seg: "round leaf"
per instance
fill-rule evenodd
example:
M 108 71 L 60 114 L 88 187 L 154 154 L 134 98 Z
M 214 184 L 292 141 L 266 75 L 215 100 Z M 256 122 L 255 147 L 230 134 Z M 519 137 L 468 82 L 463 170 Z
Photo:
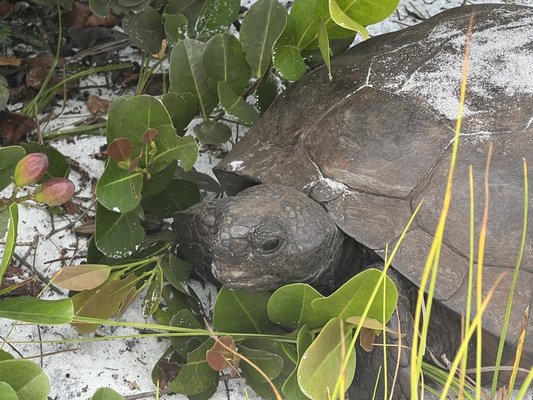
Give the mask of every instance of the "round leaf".
M 107 152 L 110 158 L 116 162 L 129 160 L 132 154 L 133 149 L 133 145 L 130 139 L 126 138 L 117 138 L 108 145 Z
M 306 66 L 302 57 L 300 51 L 297 47 L 286 45 L 276 45 L 273 60 L 275 69 L 279 72 L 283 79 L 290 81 L 295 81 L 300 79 L 306 73 Z
M 162 41 L 165 37 L 163 24 L 161 15 L 152 7 L 147 7 L 137 14 L 132 14 L 126 17 L 123 22 L 123 29 L 129 37 L 134 45 L 138 47 L 147 54 L 159 53 Z
M 190 181 L 178 179 L 173 179 L 164 190 L 153 196 L 147 197 L 143 199 L 142 204 L 145 211 L 161 217 L 171 217 L 177 211 L 183 210 L 198 202 L 200 198 L 200 192 L 196 185 Z
M 231 129 L 228 125 L 218 122 L 210 120 L 207 120 L 198 125 L 193 128 L 195 134 L 199 141 L 203 144 L 214 144 L 223 143 L 227 141 L 231 138 Z
M 119 167 L 116 162 L 109 160 L 103 173 L 96 187 L 96 193 L 99 203 L 110 210 L 121 213 L 127 213 L 135 209 L 139 204 L 142 197 L 141 193 L 143 184 L 143 175 L 139 172 L 130 172 Z
M 173 125 L 178 132 L 180 132 L 187 128 L 189 124 L 196 115 L 198 111 L 198 101 L 196 96 L 190 93 L 179 93 L 169 92 L 162 97 L 162 101 L 168 112 L 172 120 Z
M 232 22 L 236 20 L 239 14 L 240 6 L 240 0 L 206 0 L 200 12 L 196 25 L 196 30 L 198 33 L 198 37 L 210 37 L 227 29 Z
M 0 398 L 3 400 L 19 400 L 19 399 L 16 392 L 15 391 L 10 385 L 5 382 L 0 382 Z
M 170 43 L 175 43 L 187 37 L 188 29 L 188 20 L 186 16 L 181 14 L 175 15 L 165 13 L 163 14 L 164 22 L 164 28 L 167 39 Z
M 104 387 L 98 389 L 97 390 L 91 398 L 91 400 L 124 400 L 124 397 L 112 389 Z
M 17 360 L 6 360 L 0 362 L 0 381 L 9 385 L 15 392 L 18 399 L 23 400 L 47 400 L 50 387 L 49 381 L 46 375 L 40 367 L 33 361 L 16 359 Z

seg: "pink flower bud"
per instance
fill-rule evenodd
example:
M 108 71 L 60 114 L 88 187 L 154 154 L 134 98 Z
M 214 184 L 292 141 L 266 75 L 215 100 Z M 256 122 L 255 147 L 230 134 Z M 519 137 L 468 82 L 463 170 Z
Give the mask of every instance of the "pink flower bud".
M 74 184 L 66 178 L 52 178 L 43 183 L 37 190 L 34 195 L 34 199 L 39 202 L 52 206 L 60 205 L 68 201 L 73 196 L 75 189 Z
M 48 159 L 46 155 L 42 153 L 31 153 L 22 158 L 16 165 L 14 173 L 14 182 L 16 186 L 23 186 L 38 182 L 45 174 L 48 168 Z

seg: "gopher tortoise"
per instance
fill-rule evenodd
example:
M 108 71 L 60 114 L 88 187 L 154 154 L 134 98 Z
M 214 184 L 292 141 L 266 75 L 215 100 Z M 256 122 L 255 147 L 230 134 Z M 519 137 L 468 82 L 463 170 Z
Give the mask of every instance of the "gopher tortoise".
M 438 304 L 432 317 L 427 347 L 435 360 L 452 359 L 460 340 L 460 316 L 465 314 L 468 288 L 470 211 L 469 166 L 473 169 L 475 209 L 475 237 L 477 246 L 485 201 L 484 181 L 489 145 L 493 150 L 488 181 L 490 197 L 482 282 L 484 296 L 502 273 L 503 277 L 483 317 L 484 339 L 483 363 L 492 366 L 502 328 L 512 276 L 519 253 L 523 222 L 524 198 L 523 158 L 533 165 L 533 8 L 508 5 L 478 5 L 451 9 L 414 27 L 370 39 L 352 48 L 332 62 L 333 81 L 323 67 L 313 71 L 291 86 L 274 102 L 261 119 L 214 170 L 227 194 L 236 196 L 199 205 L 176 216 L 174 225 L 182 250 L 194 259 L 199 271 L 210 272 L 227 287 L 253 291 L 272 290 L 291 282 L 306 282 L 328 292 L 385 254 L 386 245 L 393 249 L 418 203 L 424 202 L 392 262 L 394 276 L 401 295 L 397 310 L 408 345 L 412 334 L 412 290 L 420 281 L 443 203 L 457 116 L 467 28 L 472 12 L 474 16 L 466 99 L 452 198 L 443 241 L 435 293 Z M 506 363 L 512 363 L 525 311 L 533 299 L 533 224 L 530 218 L 507 336 Z M 378 349 L 370 353 L 359 352 L 355 384 L 351 388 L 352 398 L 371 398 L 380 361 L 376 360 Z M 409 351 L 402 353 L 395 397 L 409 398 Z M 530 368 L 533 363 L 533 318 L 529 319 L 521 365 Z M 533 200 L 529 194 L 529 215 Z

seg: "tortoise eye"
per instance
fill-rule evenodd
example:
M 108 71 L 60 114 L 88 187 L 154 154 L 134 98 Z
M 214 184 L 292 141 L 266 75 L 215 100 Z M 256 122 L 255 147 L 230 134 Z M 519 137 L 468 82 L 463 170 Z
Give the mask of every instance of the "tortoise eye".
M 279 238 L 268 238 L 261 243 L 261 250 L 265 253 L 270 253 L 276 251 L 280 246 L 281 242 Z

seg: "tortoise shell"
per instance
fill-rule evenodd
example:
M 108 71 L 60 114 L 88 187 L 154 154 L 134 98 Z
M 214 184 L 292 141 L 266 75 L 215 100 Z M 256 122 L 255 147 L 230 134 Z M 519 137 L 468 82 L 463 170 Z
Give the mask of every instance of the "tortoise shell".
M 467 91 L 451 203 L 442 246 L 435 297 L 455 312 L 464 314 L 467 298 L 470 245 L 470 204 L 469 165 L 473 169 L 476 264 L 477 269 L 477 249 L 485 199 L 484 181 L 489 147 L 493 149 L 488 178 L 489 196 L 488 222 L 483 267 L 483 295 L 487 293 L 500 275 L 504 274 L 483 317 L 483 328 L 498 337 L 501 332 L 512 277 L 519 253 L 524 215 L 524 181 L 523 158 L 533 165 L 533 8 L 507 5 L 478 5 L 453 9 L 411 28 L 373 38 L 355 46 L 332 62 L 333 81 L 324 68 L 316 69 L 283 93 L 253 128 L 234 148 L 215 170 L 226 191 L 232 195 L 257 182 L 289 185 L 304 191 L 311 189 L 311 197 L 320 202 L 340 229 L 359 242 L 383 255 L 387 246 L 394 247 L 418 204 L 423 201 L 422 206 L 393 259 L 393 267 L 415 284 L 419 284 L 442 207 L 459 107 L 459 99 L 468 24 L 472 13 L 474 20 L 468 71 Z M 524 311 L 533 299 L 533 222 L 530 218 L 507 338 L 510 343 L 517 343 Z M 533 360 L 533 334 L 529 334 L 524 347 L 526 359 Z M 533 214 L 533 197 L 529 194 L 529 215 Z M 529 319 L 528 331 L 533 333 L 533 318 Z

